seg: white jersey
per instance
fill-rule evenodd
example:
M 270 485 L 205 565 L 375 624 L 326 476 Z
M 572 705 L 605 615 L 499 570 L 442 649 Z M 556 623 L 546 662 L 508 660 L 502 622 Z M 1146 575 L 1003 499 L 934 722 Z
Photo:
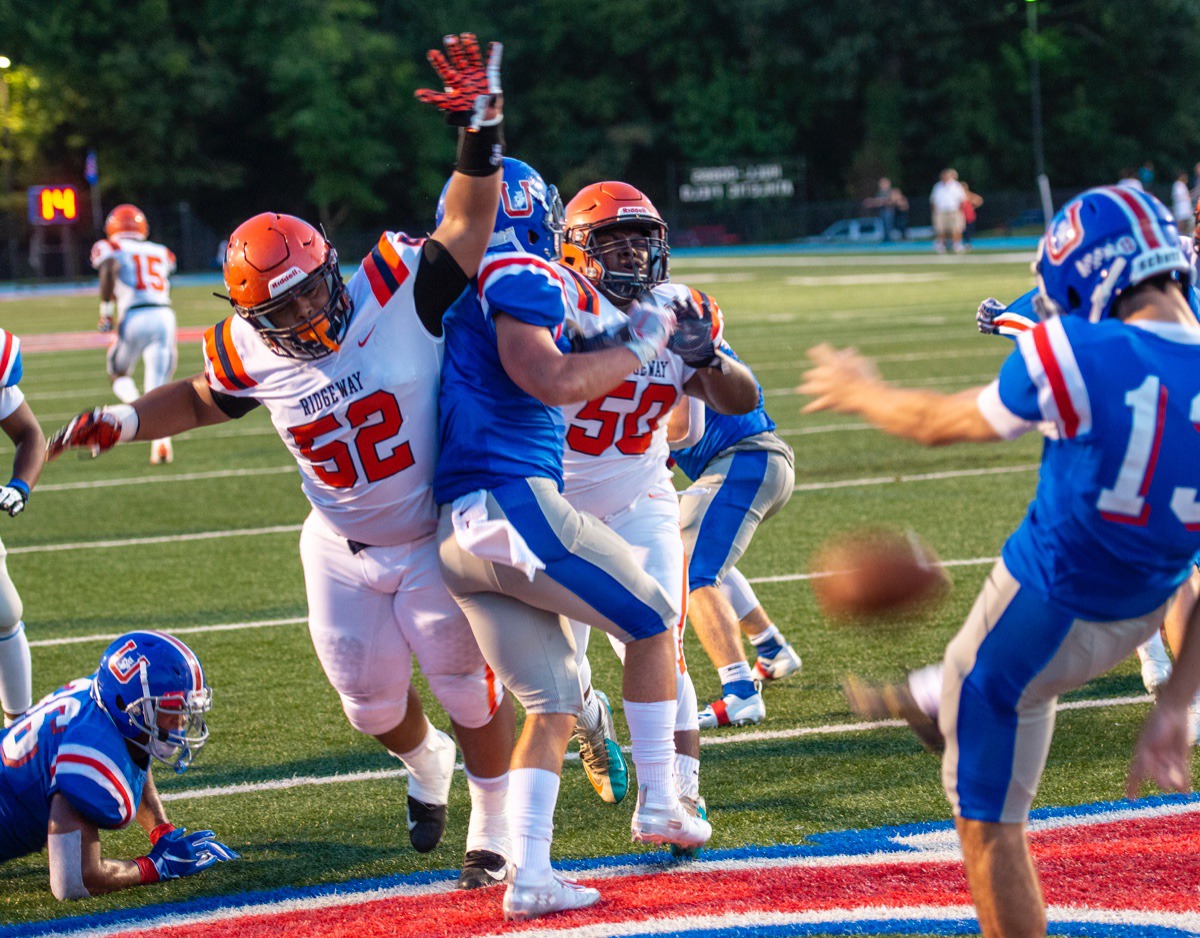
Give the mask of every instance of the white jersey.
M 592 401 L 563 407 L 566 432 L 563 463 L 564 495 L 573 507 L 604 519 L 625 509 L 654 486 L 665 483 L 670 487 L 671 474 L 667 466 L 669 447 L 667 441 L 667 417 L 695 371 L 673 353 L 666 351 L 633 373 L 608 395 Z M 619 329 L 628 320 L 624 314 L 591 287 L 595 302 L 571 306 L 567 314 L 568 330 L 589 337 Z M 653 289 L 650 300 L 664 305 L 691 292 L 683 285 L 665 284 Z
M 170 275 L 176 270 L 176 259 L 174 253 L 161 244 L 118 235 L 118 236 L 97 241 L 90 250 L 92 267 L 98 270 L 108 258 L 115 258 L 119 264 L 115 288 L 118 318 L 123 318 L 127 312 L 145 308 L 170 306 Z
M 353 312 L 339 351 L 317 360 L 300 361 L 272 353 L 249 323 L 236 315 L 209 329 L 205 336 L 205 374 L 210 387 L 221 394 L 254 399 L 266 407 L 279 434 L 299 464 L 304 493 L 325 522 L 337 535 L 371 546 L 397 546 L 434 533 L 438 521 L 431 488 L 438 444 L 438 392 L 444 340 L 431 336 L 422 325 L 415 306 L 413 288 L 423 243 L 388 231 L 347 284 Z

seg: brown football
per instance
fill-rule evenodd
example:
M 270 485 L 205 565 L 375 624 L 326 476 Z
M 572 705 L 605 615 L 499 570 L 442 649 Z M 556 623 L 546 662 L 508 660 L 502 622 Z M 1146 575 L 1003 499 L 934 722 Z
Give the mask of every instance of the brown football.
M 842 621 L 859 621 L 883 617 L 902 616 L 932 603 L 944 595 L 951 581 L 940 565 L 937 555 L 915 533 L 884 530 L 866 530 L 830 539 L 817 553 L 812 570 L 812 586 L 820 609 L 829 618 Z

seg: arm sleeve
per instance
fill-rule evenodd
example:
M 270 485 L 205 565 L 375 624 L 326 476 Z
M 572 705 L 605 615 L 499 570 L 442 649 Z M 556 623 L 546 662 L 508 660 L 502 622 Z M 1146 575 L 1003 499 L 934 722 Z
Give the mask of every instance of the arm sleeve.
M 416 311 L 426 331 L 438 338 L 443 334 L 442 317 L 467 286 L 469 279 L 447 248 L 434 239 L 427 239 L 423 245 L 413 287 Z

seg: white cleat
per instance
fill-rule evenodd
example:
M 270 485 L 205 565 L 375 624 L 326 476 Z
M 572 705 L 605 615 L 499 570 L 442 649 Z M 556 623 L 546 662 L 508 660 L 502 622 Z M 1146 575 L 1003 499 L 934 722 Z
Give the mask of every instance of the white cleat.
M 781 647 L 773 657 L 768 658 L 761 655 L 757 658 L 754 669 L 755 676 L 765 682 L 778 681 L 800 672 L 802 667 L 801 658 L 790 643 L 784 642 Z
M 730 694 L 712 703 L 698 714 L 699 729 L 710 729 L 725 726 L 743 726 L 761 723 L 765 717 L 765 707 L 760 690 L 745 698 Z
M 1160 635 L 1157 633 L 1136 649 L 1141 663 L 1141 672 L 1143 683 L 1147 691 L 1156 697 L 1171 675 L 1172 664 Z
M 534 883 L 523 883 L 520 871 L 507 887 L 502 902 L 503 918 L 509 921 L 523 921 L 552 913 L 589 907 L 600 901 L 599 890 L 581 885 L 553 870 L 550 879 L 546 881 Z
M 647 788 L 643 786 L 639 789 L 638 804 L 632 819 L 631 829 L 633 843 L 667 844 L 688 850 L 703 846 L 712 837 L 712 825 L 703 817 L 690 812 L 675 798 L 671 804 L 664 806 L 649 806 L 646 800 Z
M 150 464 L 154 465 L 163 464 L 168 464 L 173 462 L 173 447 L 170 437 L 153 440 L 150 457 Z

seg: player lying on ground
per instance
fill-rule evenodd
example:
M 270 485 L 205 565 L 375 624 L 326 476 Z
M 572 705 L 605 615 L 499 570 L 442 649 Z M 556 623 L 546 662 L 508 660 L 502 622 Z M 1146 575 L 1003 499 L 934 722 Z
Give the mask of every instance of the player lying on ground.
M 487 886 L 501 879 L 510 850 L 504 804 L 514 727 L 513 710 L 439 576 L 434 538 L 437 518 L 430 491 L 437 451 L 437 403 L 442 347 L 442 317 L 477 268 L 492 232 L 500 189 L 499 45 L 494 46 L 486 70 L 473 35 L 445 39 L 450 63 L 438 51 L 429 56 L 446 82 L 462 89 L 460 93 L 420 92 L 459 125 L 473 125 L 461 133 L 458 163 L 446 193 L 443 218 L 427 240 L 386 232 L 348 283 L 343 283 L 335 250 L 313 226 L 293 216 L 264 213 L 241 224 L 229 239 L 223 274 L 235 312 L 205 335 L 206 372 L 156 389 L 129 406 L 108 407 L 79 417 L 53 438 L 50 457 L 69 447 L 108 448 L 120 441 L 168 435 L 237 418 L 263 404 L 300 468 L 302 488 L 313 507 L 300 536 L 311 636 L 319 659 L 354 729 L 374 737 L 408 769 L 408 824 L 411 844 L 421 853 L 435 848 L 443 835 L 455 756 L 454 741 L 430 724 L 410 683 L 414 654 L 462 744 L 472 804 L 461 887 Z
M 182 774 L 209 737 L 203 716 L 210 708 L 212 694 L 197 656 L 180 640 L 161 632 L 137 631 L 120 636 L 104 651 L 95 674 L 75 680 L 44 698 L 0 737 L 0 862 L 48 848 L 51 891 L 58 900 L 77 899 L 202 872 L 218 862 L 238 859 L 240 855 L 217 841 L 211 829 L 189 833 L 170 824 L 155 787 L 150 764 L 151 758 Z M 134 819 L 148 833 L 150 852 L 131 861 L 102 856 L 99 830 L 123 828 Z
M 1045 443 L 1037 494 L 1022 524 L 1007 542 L 962 629 L 948 647 L 939 719 L 946 742 L 942 780 L 954 812 L 970 888 L 986 938 L 1045 935 L 1044 903 L 1025 834 L 1028 813 L 1046 761 L 1058 697 L 1116 665 L 1159 629 L 1172 596 L 1188 575 L 1200 543 L 1200 505 L 1194 485 L 1200 454 L 1200 327 L 1185 297 L 1191 272 L 1170 213 L 1152 196 L 1112 186 L 1089 191 L 1068 203 L 1053 221 L 1035 261 L 1042 323 L 1022 335 L 992 385 L 952 395 L 893 387 L 882 381 L 873 363 L 850 350 L 815 347 L 800 391 L 814 398 L 804 409 L 857 414 L 886 432 L 930 445 L 1012 439 L 1051 420 L 1057 433 Z M 1181 791 L 1191 778 L 1186 709 L 1200 686 L 1200 626 L 1193 615 L 1174 673 L 1162 691 L 1136 745 L 1127 791 L 1134 796 L 1144 779 Z

